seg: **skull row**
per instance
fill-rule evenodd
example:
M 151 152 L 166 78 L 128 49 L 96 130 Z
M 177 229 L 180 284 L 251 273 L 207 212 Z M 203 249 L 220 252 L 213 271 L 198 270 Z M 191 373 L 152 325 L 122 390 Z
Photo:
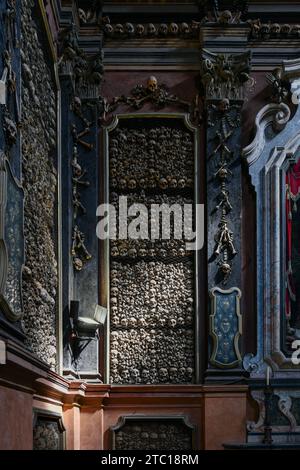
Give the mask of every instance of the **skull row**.
M 178 383 L 192 383 L 193 379 L 194 371 L 193 367 L 194 363 L 194 334 L 193 330 L 180 329 L 176 331 L 150 330 L 150 332 L 143 329 L 138 331 L 134 330 L 125 331 L 115 330 L 111 331 L 110 371 L 112 383 L 133 384 Z
M 111 271 L 110 306 L 111 324 L 113 328 L 131 329 L 136 328 L 140 329 L 152 327 L 173 329 L 177 329 L 186 326 L 191 327 L 194 322 L 194 284 L 192 263 L 179 263 L 167 265 L 159 262 L 153 263 L 141 262 L 131 265 L 113 262 Z
M 252 29 L 252 37 L 255 38 L 262 37 L 266 39 L 273 37 L 286 36 L 291 36 L 296 38 L 300 38 L 300 25 L 298 24 L 292 25 L 288 24 L 270 23 L 263 24 L 255 20 L 251 25 Z
M 119 37 L 124 36 L 131 37 L 135 36 L 140 37 L 146 36 L 151 37 L 159 35 L 160 36 L 178 36 L 180 35 L 185 36 L 189 36 L 196 33 L 199 29 L 198 23 L 189 24 L 185 22 L 178 24 L 173 22 L 169 24 L 164 23 L 158 24 L 149 23 L 144 25 L 144 24 L 135 24 L 129 23 L 123 24 L 120 23 L 113 25 L 109 23 L 104 26 L 104 33 L 109 37 Z
M 111 188 L 116 189 L 122 190 L 149 189 L 154 189 L 159 188 L 160 190 L 175 189 L 179 189 L 192 188 L 194 183 L 192 178 L 181 178 L 177 179 L 176 177 L 168 175 L 164 177 L 160 177 L 159 172 L 155 178 L 150 178 L 146 176 L 142 175 L 138 178 L 132 176 L 128 176 L 116 177 L 117 173 L 117 170 L 111 170 L 110 173 L 110 184 Z
M 148 244 L 133 240 L 127 241 L 111 241 L 110 255 L 114 258 L 118 257 L 134 259 L 139 258 L 165 259 L 189 256 L 193 253 L 190 251 L 186 250 L 185 242 L 180 240 L 162 241 L 158 244 L 154 244 L 150 243 Z

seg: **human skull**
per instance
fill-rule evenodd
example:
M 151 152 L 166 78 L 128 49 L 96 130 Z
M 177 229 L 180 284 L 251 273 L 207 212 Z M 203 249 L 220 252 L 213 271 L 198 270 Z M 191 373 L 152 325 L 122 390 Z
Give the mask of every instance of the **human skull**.
M 270 34 L 270 25 L 268 24 L 262 24 L 261 28 L 260 29 L 262 35 L 267 38 Z
M 114 30 L 115 34 L 120 36 L 121 35 L 124 33 L 124 28 L 122 24 L 116 24 L 114 28 Z
M 143 369 L 141 375 L 144 382 L 148 383 L 149 379 L 149 374 L 150 376 L 149 370 L 145 369 Z
M 85 24 L 87 21 L 87 19 L 86 14 L 84 10 L 80 8 L 78 8 L 78 13 L 80 21 Z
M 138 369 L 132 369 L 131 372 L 131 376 L 135 382 L 137 381 L 140 375 L 140 373 Z
M 112 257 L 116 257 L 119 256 L 119 251 L 117 247 L 115 246 L 114 245 L 111 249 L 111 255 Z
M 127 22 L 125 26 L 126 32 L 128 36 L 133 36 L 135 32 L 135 31 L 134 27 L 132 23 Z
M 170 318 L 168 322 L 169 326 L 172 328 L 174 328 L 176 326 L 177 322 L 175 318 Z
M 180 178 L 178 181 L 178 187 L 179 189 L 183 189 L 185 188 L 186 180 L 184 178 Z
M 291 27 L 289 24 L 285 24 L 281 27 L 281 31 L 284 35 L 288 35 L 290 33 L 292 28 Z
M 259 37 L 260 29 L 261 28 L 260 24 L 254 23 L 252 21 L 251 26 L 251 30 L 252 36 L 253 38 L 257 38 Z
M 137 185 L 136 182 L 136 180 L 132 178 L 132 179 L 129 180 L 128 184 L 128 188 L 131 189 L 135 189 Z
M 113 349 L 111 349 L 110 353 L 111 359 L 117 358 L 118 356 L 118 351 Z
M 172 178 L 170 182 L 170 188 L 174 189 L 177 188 L 177 180 L 174 178 Z
M 227 112 L 230 108 L 230 103 L 229 99 L 226 98 L 221 100 L 218 107 L 221 112 L 223 113 Z
M 225 25 L 223 24 L 228 24 L 232 22 L 232 13 L 228 10 L 224 10 L 226 11 L 221 12 L 219 18 L 219 23 Z
M 227 178 L 228 174 L 228 170 L 226 168 L 222 168 L 218 171 L 218 175 L 221 180 L 223 180 Z
M 148 182 L 148 186 L 151 190 L 152 189 L 156 187 L 156 183 L 155 180 L 151 179 L 150 178 Z
M 190 33 L 190 29 L 188 24 L 184 22 L 184 23 L 181 24 L 181 31 L 184 35 L 188 35 Z
M 114 31 L 114 30 L 111 24 L 106 24 L 104 27 L 104 33 L 108 36 L 112 36 Z
M 112 320 L 112 324 L 115 326 L 118 326 L 120 322 L 120 320 L 118 316 L 113 316 L 111 322 Z
M 151 257 L 155 257 L 156 255 L 156 250 L 154 248 L 150 248 L 148 251 L 148 256 Z
M 117 278 L 118 276 L 118 271 L 116 269 L 112 269 L 110 272 L 110 275 L 112 279 Z
M 142 317 L 138 319 L 138 325 L 142 328 L 146 326 L 146 323 L 144 318 Z
M 169 378 L 168 370 L 165 368 L 160 368 L 158 372 L 159 377 L 160 381 L 165 382 L 167 382 Z
M 119 185 L 121 189 L 126 189 L 127 185 L 127 181 L 123 178 L 119 180 Z
M 111 139 L 110 142 L 110 147 L 113 148 L 117 148 L 118 146 L 118 140 L 116 139 Z
M 136 27 L 136 34 L 140 37 L 144 35 L 145 28 L 144 27 L 142 24 L 138 24 Z
M 222 273 L 222 274 L 227 276 L 228 275 L 231 273 L 231 266 L 227 263 L 225 262 L 220 265 L 220 269 Z
M 279 35 L 281 28 L 280 24 L 276 23 L 274 23 L 271 27 L 271 33 L 277 37 Z
M 128 251 L 128 256 L 132 258 L 136 258 L 137 254 L 137 250 L 134 248 L 130 248 Z
M 147 250 L 144 248 L 140 248 L 138 253 L 140 257 L 144 257 L 147 256 Z
M 111 306 L 110 309 L 112 316 L 114 316 L 118 314 L 118 308 L 115 304 L 114 306 Z
M 299 25 L 294 25 L 292 29 L 292 34 L 298 38 L 300 37 L 300 25 L 298 24 Z
M 177 24 L 175 23 L 171 23 L 169 27 L 169 32 L 170 34 L 175 36 L 176 35 L 178 34 L 179 28 Z
M 119 289 L 116 287 L 112 287 L 110 291 L 112 296 L 117 296 L 119 292 Z
M 188 380 L 191 381 L 193 376 L 193 372 L 194 372 L 193 368 L 189 367 L 187 367 L 186 370 L 186 375 Z
M 118 173 L 116 168 L 111 168 L 110 171 L 110 176 L 111 178 L 115 178 L 117 176 L 117 172 Z
M 154 76 L 150 76 L 147 82 L 147 89 L 152 93 L 156 91 L 158 87 L 158 82 L 156 77 Z
M 118 367 L 118 359 L 116 358 L 112 358 L 111 361 L 111 368 L 116 371 L 116 370 Z
M 137 326 L 137 322 L 136 318 L 132 317 L 130 317 L 128 322 L 129 326 L 133 328 Z
M 153 23 L 149 23 L 147 28 L 147 32 L 149 36 L 154 36 L 156 33 L 156 28 Z
M 130 375 L 128 370 L 126 369 L 124 369 L 123 371 L 122 369 L 121 376 L 124 381 L 124 382 L 128 382 L 130 379 Z
M 177 378 L 178 372 L 177 368 L 173 367 L 172 366 L 169 370 L 169 375 L 171 383 L 172 382 L 177 382 Z
M 186 369 L 185 367 L 181 367 L 180 369 L 179 367 L 178 374 L 178 378 L 180 382 L 184 382 L 185 380 Z
M 120 256 L 123 257 L 127 256 L 128 252 L 127 247 L 124 247 L 124 246 L 120 248 L 119 251 Z
M 145 179 L 143 178 L 142 177 L 139 181 L 139 184 L 140 188 L 145 189 L 147 187 L 147 183 Z
M 168 181 L 164 178 L 161 178 L 159 181 L 159 185 L 160 189 L 164 190 L 167 189 L 168 185 Z
M 83 267 L 83 263 L 81 259 L 77 257 L 74 257 L 73 260 L 73 265 L 76 271 L 81 271 Z
M 81 99 L 79 97 L 75 96 L 73 100 L 73 109 L 75 113 L 79 113 L 81 112 L 81 108 L 82 104 Z
M 159 30 L 159 34 L 163 36 L 166 36 L 168 32 L 168 28 L 167 24 L 162 23 L 161 25 L 160 23 Z
M 184 248 L 180 247 L 178 250 L 178 255 L 181 256 L 185 256 L 186 253 Z

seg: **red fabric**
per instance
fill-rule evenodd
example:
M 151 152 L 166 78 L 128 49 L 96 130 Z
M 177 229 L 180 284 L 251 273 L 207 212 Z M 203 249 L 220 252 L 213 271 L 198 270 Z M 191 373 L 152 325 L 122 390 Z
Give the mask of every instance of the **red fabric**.
M 300 192 L 300 159 L 299 162 L 292 167 L 288 172 L 286 176 L 286 223 L 287 245 L 287 263 L 286 270 L 287 274 L 286 287 L 286 315 L 289 319 L 291 315 L 291 301 L 294 301 L 296 297 L 295 285 L 294 284 L 293 275 L 291 267 L 292 263 L 292 235 L 293 223 L 292 216 L 295 202 Z

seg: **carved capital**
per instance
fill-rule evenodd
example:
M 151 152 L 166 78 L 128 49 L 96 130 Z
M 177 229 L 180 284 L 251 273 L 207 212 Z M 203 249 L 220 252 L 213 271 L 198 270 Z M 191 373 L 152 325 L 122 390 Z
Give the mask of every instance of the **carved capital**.
M 103 53 L 101 48 L 97 54 L 89 55 L 84 52 L 79 46 L 77 29 L 74 24 L 73 24 L 61 34 L 60 57 L 58 62 L 60 75 L 70 77 L 73 83 L 74 90 L 76 95 L 85 100 L 95 100 L 99 98 L 100 91 L 100 87 L 104 70 L 103 63 Z
M 245 84 L 249 86 L 253 85 L 253 81 L 250 76 L 250 67 L 251 53 L 247 52 L 240 54 L 216 54 L 207 50 L 203 50 L 201 66 L 201 79 L 204 95 L 207 100 L 219 100 L 226 99 L 239 101 L 244 99 L 244 92 Z

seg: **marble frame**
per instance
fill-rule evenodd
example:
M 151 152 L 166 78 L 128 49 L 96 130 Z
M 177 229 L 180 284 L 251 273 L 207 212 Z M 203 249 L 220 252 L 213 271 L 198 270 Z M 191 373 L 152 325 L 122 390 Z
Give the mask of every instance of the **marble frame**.
M 300 147 L 300 107 L 298 106 L 293 117 L 289 106 L 284 103 L 272 103 L 265 106 L 258 114 L 255 121 L 256 135 L 252 143 L 245 148 L 242 153 L 248 165 L 252 183 L 256 193 L 257 211 L 257 347 L 257 355 L 249 354 L 244 357 L 243 367 L 250 372 L 251 377 L 263 377 L 268 363 L 276 373 L 276 377 L 289 377 L 288 371 L 293 371 L 293 378 L 298 373 L 300 379 L 300 369 L 293 365 L 290 357 L 287 357 L 283 350 L 281 337 L 284 300 L 285 271 L 284 266 L 285 214 L 284 206 L 285 200 L 285 174 L 291 162 L 295 159 Z M 292 96 L 299 96 L 300 84 L 300 60 L 283 61 L 283 69 L 291 84 Z M 274 132 L 269 132 L 272 124 Z

